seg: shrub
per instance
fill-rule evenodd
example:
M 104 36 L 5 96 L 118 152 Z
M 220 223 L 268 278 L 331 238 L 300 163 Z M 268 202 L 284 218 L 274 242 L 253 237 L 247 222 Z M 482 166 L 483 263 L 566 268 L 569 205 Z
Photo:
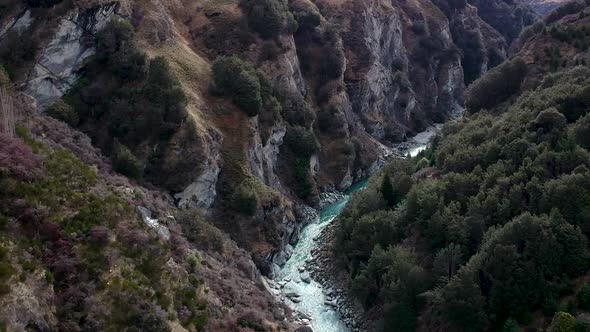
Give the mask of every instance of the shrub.
M 590 310 L 590 283 L 587 283 L 580 289 L 576 295 L 576 299 L 579 307 L 585 310 Z
M 249 27 L 259 34 L 264 38 L 271 38 L 287 32 L 293 32 L 297 30 L 297 23 L 288 8 L 287 0 L 241 0 L 240 4 L 244 10 L 247 18 Z
M 40 164 L 40 162 L 34 154 L 31 148 L 19 139 L 10 137 L 0 133 L 0 171 L 5 170 L 18 177 L 26 178 L 32 176 L 33 172 Z
M 8 73 L 2 65 L 0 65 L 0 87 L 3 87 L 9 85 L 11 82 L 10 78 Z
M 469 111 L 473 113 L 483 109 L 490 109 L 505 101 L 519 90 L 522 83 L 527 73 L 527 66 L 523 59 L 516 58 L 493 69 L 472 84 L 466 93 L 466 105 Z
M 547 331 L 550 332 L 575 332 L 576 326 L 576 320 L 571 314 L 564 312 L 558 312 L 554 317 Z
M 248 115 L 253 116 L 257 115 L 262 105 L 262 86 L 260 80 L 259 75 L 251 64 L 247 63 L 236 57 L 220 57 L 214 63 L 212 67 L 215 86 L 218 92 L 224 95 L 228 95 L 232 97 L 234 104 L 244 110 Z
M 116 140 L 114 143 L 112 156 L 113 166 L 116 171 L 122 174 L 136 179 L 140 178 L 143 172 L 141 163 L 126 146 L 120 143 Z
M 97 34 L 96 60 L 100 63 L 108 66 L 114 75 L 123 80 L 136 80 L 142 78 L 145 72 L 145 68 L 146 60 L 145 55 L 138 50 L 133 39 L 134 35 L 134 30 L 130 23 L 122 19 L 114 19 L 103 29 Z
M 307 32 L 312 31 L 321 24 L 321 17 L 319 13 L 312 9 L 310 9 L 304 12 L 300 12 L 296 13 L 296 19 L 298 26 L 298 32 L 302 31 Z
M 298 186 L 297 189 L 297 196 L 302 199 L 306 199 L 311 193 L 312 189 L 311 185 L 308 180 L 310 167 L 309 164 L 309 158 L 297 158 L 295 162 L 295 178 L 297 181 Z
M 231 196 L 230 201 L 231 208 L 236 211 L 242 213 L 246 215 L 251 216 L 255 215 L 258 210 L 259 201 L 256 192 L 247 186 L 243 184 L 237 187 Z
M 72 106 L 66 103 L 60 99 L 60 100 L 51 105 L 46 111 L 47 114 L 52 117 L 62 121 L 74 127 L 78 126 L 79 120 L 78 113 L 74 110 Z
M 579 119 L 575 124 L 574 129 L 574 136 L 577 143 L 585 149 L 590 150 L 590 114 L 589 114 Z
M 195 245 L 198 248 L 205 250 L 212 250 L 220 253 L 224 247 L 224 240 L 222 232 L 211 224 L 207 222 L 206 218 L 196 209 L 180 210 L 175 216 L 175 218 L 182 228 L 183 233 L 189 241 Z M 198 262 L 190 263 L 195 269 Z
M 307 159 L 319 150 L 319 144 L 313 132 L 303 127 L 299 126 L 292 126 L 288 128 L 285 138 L 285 142 L 290 149 L 300 158 Z
M 586 314 L 581 314 L 576 317 L 576 332 L 590 332 L 590 316 Z
M 38 51 L 38 40 L 34 37 L 29 29 L 21 32 L 11 31 L 6 34 L 0 42 L 0 63 L 8 73 L 9 76 L 12 81 L 17 81 L 19 75 L 25 66 L 34 60 Z

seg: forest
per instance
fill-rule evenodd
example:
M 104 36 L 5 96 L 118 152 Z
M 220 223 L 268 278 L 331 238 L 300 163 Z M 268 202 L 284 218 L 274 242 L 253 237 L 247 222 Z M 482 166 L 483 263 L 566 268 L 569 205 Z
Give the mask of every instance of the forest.
M 590 69 L 579 61 L 564 68 L 546 68 L 548 73 L 535 83 L 531 83 L 530 67 L 523 58 L 514 57 L 474 82 L 466 93 L 467 113 L 445 125 L 428 149 L 416 157 L 391 161 L 381 172 L 370 179 L 367 188 L 354 196 L 340 217 L 333 251 L 341 267 L 349 273 L 351 291 L 369 314 L 378 317 L 382 331 L 444 330 L 449 331 L 528 331 L 590 331 L 589 307 L 590 285 L 587 276 L 589 265 L 588 237 L 590 230 Z M 552 26 L 540 34 L 564 43 L 579 45 L 573 38 L 586 39 L 586 33 L 570 34 L 563 42 L 561 31 L 587 31 L 579 26 Z

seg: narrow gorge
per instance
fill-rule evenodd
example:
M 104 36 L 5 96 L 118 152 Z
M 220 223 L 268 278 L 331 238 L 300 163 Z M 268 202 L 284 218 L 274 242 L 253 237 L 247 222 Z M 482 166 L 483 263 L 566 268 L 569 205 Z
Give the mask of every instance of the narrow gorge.
M 450 120 L 462 121 L 465 108 L 473 108 L 473 87 L 517 56 L 537 75 L 546 75 L 533 48 L 545 49 L 559 68 L 570 65 L 545 44 L 533 45 L 526 37 L 558 35 L 541 17 L 559 6 L 561 1 L 397 0 L 5 0 L 0 3 L 0 183 L 0 305 L 0 331 L 305 331 L 305 325 L 320 331 L 372 331 L 383 308 L 341 315 L 349 300 L 318 284 L 308 265 L 322 230 L 341 213 L 351 193 L 373 176 L 380 176 L 392 161 L 418 156 L 425 159 L 410 177 L 437 177 L 430 143 Z M 532 78 L 519 83 L 532 88 L 537 86 Z M 354 274 L 363 266 L 347 266 Z M 577 55 L 572 48 L 562 54 Z

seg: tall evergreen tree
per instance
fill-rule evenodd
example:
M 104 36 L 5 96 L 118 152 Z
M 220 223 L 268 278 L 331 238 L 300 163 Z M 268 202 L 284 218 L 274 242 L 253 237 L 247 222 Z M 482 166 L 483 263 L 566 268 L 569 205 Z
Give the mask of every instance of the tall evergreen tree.
M 395 206 L 396 202 L 394 189 L 390 179 L 388 175 L 385 175 L 381 186 L 381 192 L 383 197 L 387 203 L 388 207 L 392 208 Z

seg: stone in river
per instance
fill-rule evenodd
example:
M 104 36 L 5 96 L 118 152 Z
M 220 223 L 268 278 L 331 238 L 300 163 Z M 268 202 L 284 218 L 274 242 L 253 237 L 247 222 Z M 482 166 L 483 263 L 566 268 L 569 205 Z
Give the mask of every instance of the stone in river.
M 310 276 L 308 272 L 303 272 L 300 277 L 302 281 L 306 283 L 310 283 L 311 281 L 311 280 Z
M 307 326 L 305 326 L 297 328 L 294 332 L 313 332 L 313 329 L 311 327 Z

